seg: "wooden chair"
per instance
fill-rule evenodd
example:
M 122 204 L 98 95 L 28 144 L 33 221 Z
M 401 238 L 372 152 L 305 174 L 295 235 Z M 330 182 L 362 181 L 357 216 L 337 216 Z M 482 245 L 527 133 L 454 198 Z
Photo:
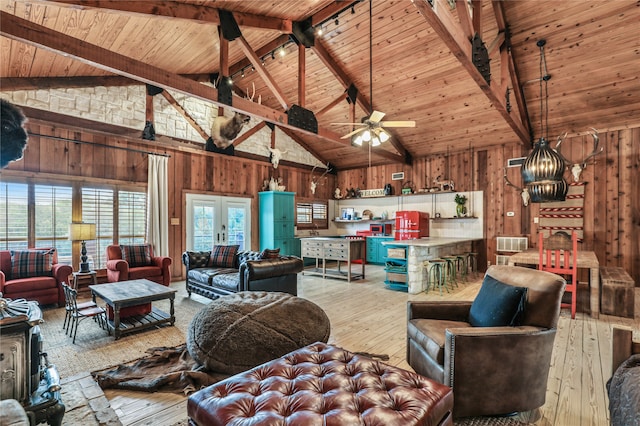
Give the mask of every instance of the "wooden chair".
M 571 303 L 562 303 L 561 307 L 571 309 L 571 318 L 575 319 L 577 303 L 577 289 L 578 285 L 577 266 L 577 235 L 574 231 L 570 236 L 563 232 L 558 232 L 545 239 L 543 233 L 539 232 L 539 262 L 538 269 L 554 273 L 563 276 L 567 282 L 565 291 L 571 294 Z
M 70 287 L 64 281 L 60 284 L 62 285 L 65 296 L 65 318 L 63 324 L 63 328 L 66 332 L 71 323 L 73 308 L 71 300 L 68 296 L 67 291 Z M 94 301 L 87 301 L 85 302 L 77 303 L 76 306 L 79 310 L 96 307 L 97 305 Z
M 106 325 L 108 331 L 109 329 L 106 323 L 106 311 L 101 307 L 96 306 L 83 309 L 80 309 L 77 300 L 77 290 L 65 285 L 64 289 L 65 291 L 65 296 L 71 309 L 70 321 L 68 332 L 70 337 L 73 336 L 72 342 L 75 343 L 79 322 L 87 318 L 94 318 L 103 330 Z

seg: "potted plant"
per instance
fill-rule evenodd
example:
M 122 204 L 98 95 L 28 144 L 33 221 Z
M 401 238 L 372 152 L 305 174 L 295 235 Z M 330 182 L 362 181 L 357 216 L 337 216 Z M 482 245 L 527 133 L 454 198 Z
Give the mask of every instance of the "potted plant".
M 457 217 L 462 217 L 466 216 L 467 212 L 467 209 L 465 205 L 468 198 L 464 195 L 458 194 L 455 195 L 456 211 Z

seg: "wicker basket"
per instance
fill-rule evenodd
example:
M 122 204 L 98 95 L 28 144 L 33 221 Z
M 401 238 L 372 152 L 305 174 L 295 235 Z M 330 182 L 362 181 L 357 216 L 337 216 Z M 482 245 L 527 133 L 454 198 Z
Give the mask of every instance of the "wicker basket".
M 405 249 L 403 248 L 388 248 L 387 251 L 387 257 L 389 258 L 393 258 L 404 259 L 405 257 Z

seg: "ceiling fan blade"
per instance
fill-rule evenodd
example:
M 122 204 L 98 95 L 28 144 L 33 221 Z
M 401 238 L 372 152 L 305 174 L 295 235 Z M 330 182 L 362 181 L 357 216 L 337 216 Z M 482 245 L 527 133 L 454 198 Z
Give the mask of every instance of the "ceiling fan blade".
M 378 123 L 383 127 L 414 127 L 416 126 L 416 122 L 414 121 L 385 121 Z
M 385 113 L 378 111 L 373 111 L 370 117 L 369 116 L 369 121 L 374 122 L 379 122 L 385 115 Z
M 334 123 L 330 123 L 330 125 L 353 125 L 364 126 L 367 124 L 365 123 L 356 123 L 338 122 L 332 122 Z
M 341 139 L 345 139 L 349 138 L 354 135 L 362 131 L 364 129 L 357 129 L 341 137 Z

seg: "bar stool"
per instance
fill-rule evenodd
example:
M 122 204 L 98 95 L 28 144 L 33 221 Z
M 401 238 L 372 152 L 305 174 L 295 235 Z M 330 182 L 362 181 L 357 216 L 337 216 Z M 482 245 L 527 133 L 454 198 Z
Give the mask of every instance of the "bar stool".
M 446 256 L 442 256 L 442 259 L 446 262 L 444 266 L 445 282 L 445 286 L 448 282 L 451 286 L 451 288 L 458 287 L 457 280 L 457 273 L 456 275 L 457 267 L 457 257 L 452 255 L 448 255 Z
M 468 252 L 466 253 L 467 259 L 467 264 L 474 276 L 474 279 L 477 273 L 477 257 L 478 253 L 474 252 Z
M 455 255 L 456 259 L 456 264 L 457 270 L 461 280 L 465 281 L 466 283 L 467 279 L 467 267 L 468 269 L 467 260 L 467 255 L 465 254 L 457 254 Z
M 442 287 L 444 286 L 448 293 L 449 289 L 446 287 L 445 282 L 444 270 L 446 261 L 442 259 L 431 259 L 423 262 L 424 270 L 426 271 L 427 285 L 426 291 L 428 292 L 431 287 L 437 285 L 440 291 L 440 295 L 443 296 Z

